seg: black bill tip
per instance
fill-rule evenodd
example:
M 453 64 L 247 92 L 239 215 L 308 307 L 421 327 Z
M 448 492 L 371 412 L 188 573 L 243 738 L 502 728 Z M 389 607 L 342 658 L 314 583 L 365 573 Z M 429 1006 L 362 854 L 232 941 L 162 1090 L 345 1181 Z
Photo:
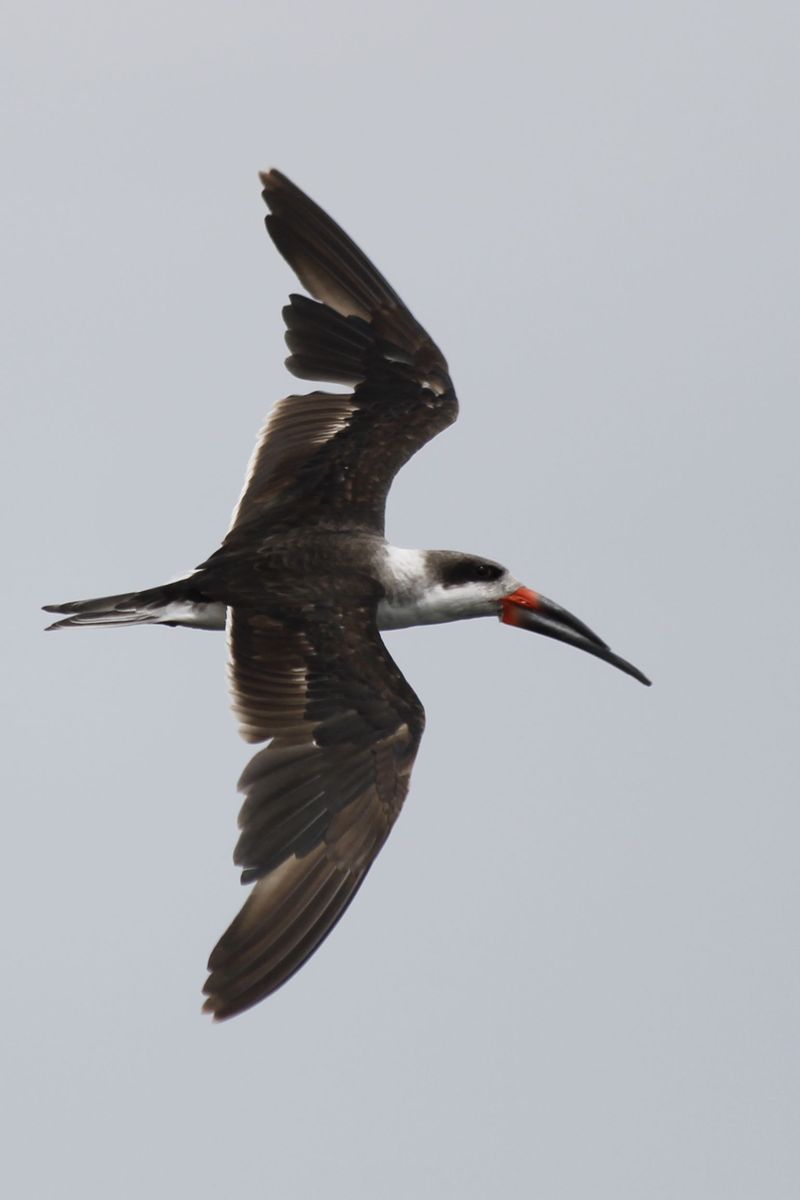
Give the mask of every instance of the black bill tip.
M 547 636 L 573 646 L 608 663 L 646 686 L 651 686 L 651 680 L 631 663 L 617 655 L 590 629 L 565 609 L 532 590 L 522 587 L 502 600 L 501 620 L 505 623 Z

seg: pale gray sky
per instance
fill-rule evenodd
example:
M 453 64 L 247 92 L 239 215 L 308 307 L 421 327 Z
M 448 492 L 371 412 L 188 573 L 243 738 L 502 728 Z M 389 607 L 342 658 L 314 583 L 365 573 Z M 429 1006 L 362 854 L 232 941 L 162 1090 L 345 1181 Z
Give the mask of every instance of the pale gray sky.
M 3 626 L 3 988 L 0 1065 L 8 1142 L 0 1178 L 14 1200 L 225 1196 L 586 1200 L 792 1200 L 800 1194 L 798 692 L 798 388 L 800 11 L 796 4 L 722 2 L 517 4 L 88 2 L 6 2 L 4 12 L 2 305 L 6 620 Z M 220 1028 L 199 1015 L 205 957 L 243 898 L 231 859 L 238 802 L 234 783 L 248 756 L 228 709 L 222 636 L 151 628 L 42 635 L 41 603 L 159 583 L 206 557 L 223 534 L 262 417 L 287 390 L 280 309 L 295 281 L 265 236 L 256 170 L 273 164 L 290 174 L 356 236 L 447 352 L 463 417 L 402 473 L 389 510 L 392 540 L 486 553 L 577 613 L 655 679 L 650 692 L 584 654 L 486 622 L 392 634 L 388 644 L 428 709 L 428 727 L 404 814 L 353 908 L 320 952 L 282 992 Z

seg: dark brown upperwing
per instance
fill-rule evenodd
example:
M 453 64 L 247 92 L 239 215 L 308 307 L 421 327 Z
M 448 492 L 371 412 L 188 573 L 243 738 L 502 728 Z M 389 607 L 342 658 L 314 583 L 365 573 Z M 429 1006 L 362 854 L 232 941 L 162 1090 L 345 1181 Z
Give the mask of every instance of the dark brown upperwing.
M 437 371 L 447 377 L 447 365 L 443 355 L 388 282 L 353 241 L 329 215 L 279 171 L 274 169 L 260 176 L 263 187 L 262 195 L 271 213 L 264 219 L 269 233 L 278 249 L 311 295 L 343 316 L 358 316 L 371 325 L 377 335 L 404 349 L 429 371 Z
M 334 605 L 317 609 L 307 622 L 287 620 L 282 613 L 233 608 L 230 632 L 230 668 L 234 705 L 245 737 L 251 741 L 274 740 L 247 765 L 239 784 L 246 797 L 240 815 L 241 835 L 234 855 L 245 883 L 256 882 L 251 895 L 210 956 L 206 1007 L 218 1020 L 235 1015 L 273 992 L 303 965 L 335 925 L 354 896 L 399 814 L 424 726 L 424 709 L 384 647 L 375 626 L 374 604 Z
M 274 531 L 282 525 L 325 524 L 383 533 L 385 500 L 395 474 L 418 449 L 457 418 L 458 405 L 443 354 L 386 281 L 354 243 L 324 211 L 278 171 L 263 174 L 264 198 L 271 210 L 265 223 L 277 247 L 316 301 L 294 294 L 284 312 L 289 369 L 300 378 L 347 384 L 354 390 L 347 394 L 314 393 L 280 401 L 263 430 L 227 541 L 228 546 L 251 534 L 255 521 Z

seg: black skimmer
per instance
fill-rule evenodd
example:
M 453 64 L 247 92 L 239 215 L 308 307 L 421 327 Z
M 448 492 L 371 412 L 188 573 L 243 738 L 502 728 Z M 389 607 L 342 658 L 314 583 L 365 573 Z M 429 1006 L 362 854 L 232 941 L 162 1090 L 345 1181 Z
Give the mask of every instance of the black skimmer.
M 147 623 L 227 630 L 233 706 L 246 741 L 266 744 L 248 763 L 238 786 L 245 796 L 234 858 L 252 892 L 210 956 L 205 1007 L 217 1020 L 236 1015 L 271 994 L 302 966 L 330 932 L 354 897 L 400 812 L 425 723 L 423 706 L 387 652 L 380 630 L 490 616 L 578 647 L 647 684 L 647 678 L 566 610 L 522 584 L 497 562 L 461 552 L 394 548 L 384 537 L 384 508 L 394 475 L 415 452 L 457 418 L 457 401 L 444 356 L 386 280 L 338 225 L 286 177 L 275 170 L 261 176 L 270 237 L 313 298 L 293 294 L 284 310 L 289 371 L 303 379 L 343 385 L 351 390 L 288 396 L 276 405 L 261 432 L 227 536 L 220 548 L 189 577 L 146 591 L 47 606 L 65 617 L 49 628 Z

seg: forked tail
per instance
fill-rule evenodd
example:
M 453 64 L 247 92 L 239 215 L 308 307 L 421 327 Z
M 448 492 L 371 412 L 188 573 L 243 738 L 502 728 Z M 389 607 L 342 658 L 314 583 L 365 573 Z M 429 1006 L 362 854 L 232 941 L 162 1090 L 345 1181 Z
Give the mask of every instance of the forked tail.
M 206 629 L 224 629 L 227 606 L 207 597 L 188 579 L 142 591 L 44 606 L 44 611 L 65 614 L 65 618 L 48 626 L 49 630 L 81 626 L 112 626 L 151 623 L 173 626 L 187 626 Z

